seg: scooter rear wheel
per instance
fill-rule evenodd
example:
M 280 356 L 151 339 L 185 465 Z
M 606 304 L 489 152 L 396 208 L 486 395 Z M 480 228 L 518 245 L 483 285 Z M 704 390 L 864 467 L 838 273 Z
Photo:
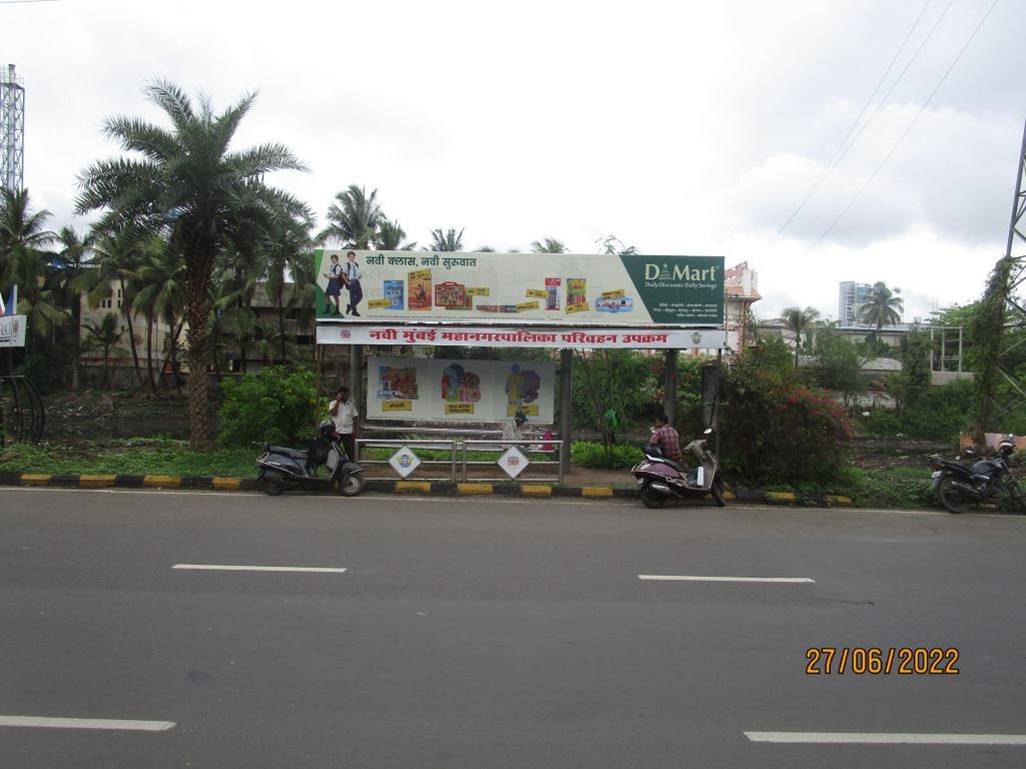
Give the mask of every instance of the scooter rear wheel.
M 656 509 L 662 508 L 665 504 L 666 500 L 666 496 L 652 488 L 651 485 L 645 485 L 641 491 L 641 499 L 643 503 L 647 508 Z
M 967 512 L 973 501 L 966 496 L 957 489 L 953 487 L 954 479 L 949 476 L 943 478 L 940 483 L 937 490 L 937 495 L 941 503 L 949 512 L 957 514 Z
M 261 489 L 269 496 L 276 496 L 280 495 L 286 490 L 286 486 L 282 477 L 278 473 L 270 472 L 265 472 L 261 479 Z

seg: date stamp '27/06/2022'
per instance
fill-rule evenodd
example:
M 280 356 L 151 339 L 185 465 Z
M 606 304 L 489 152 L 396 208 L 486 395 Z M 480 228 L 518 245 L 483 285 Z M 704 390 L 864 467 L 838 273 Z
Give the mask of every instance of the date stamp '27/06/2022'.
M 954 647 L 823 647 L 808 647 L 805 653 L 806 664 L 805 671 L 807 675 L 841 675 L 845 674 L 864 675 L 896 674 L 901 675 L 958 675 L 959 650 Z

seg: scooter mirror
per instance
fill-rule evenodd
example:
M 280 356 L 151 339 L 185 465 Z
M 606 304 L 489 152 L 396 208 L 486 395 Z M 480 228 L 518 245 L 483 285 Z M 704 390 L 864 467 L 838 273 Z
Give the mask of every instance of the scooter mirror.
M 703 434 L 707 436 L 712 434 L 713 431 L 712 428 L 706 428 Z

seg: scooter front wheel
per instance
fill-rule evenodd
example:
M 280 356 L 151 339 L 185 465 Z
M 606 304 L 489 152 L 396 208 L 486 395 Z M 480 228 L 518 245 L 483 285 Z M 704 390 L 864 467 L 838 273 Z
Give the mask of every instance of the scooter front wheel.
M 666 496 L 656 490 L 649 484 L 644 486 L 641 491 L 641 499 L 643 503 L 647 508 L 656 509 L 662 508 L 665 504 L 666 500 Z
M 718 478 L 716 478 L 713 483 L 711 489 L 711 494 L 717 506 L 724 507 L 726 504 L 724 493 L 724 489 L 722 481 Z
M 348 476 L 338 482 L 338 489 L 342 495 L 351 497 L 359 494 L 365 488 L 365 481 L 360 473 L 356 473 Z

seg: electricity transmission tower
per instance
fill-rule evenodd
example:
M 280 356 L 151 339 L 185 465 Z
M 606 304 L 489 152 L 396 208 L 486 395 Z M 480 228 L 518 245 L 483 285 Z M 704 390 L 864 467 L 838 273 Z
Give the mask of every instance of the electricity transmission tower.
M 0 70 L 0 188 L 6 188 L 12 191 L 20 191 L 24 185 L 24 143 L 25 91 L 23 82 L 15 73 L 15 65 L 10 64 Z
M 1026 328 L 1026 305 L 1018 294 L 1026 279 L 1026 169 L 1026 126 L 1024 126 L 1023 140 L 1017 158 L 1017 173 L 1005 255 L 997 264 L 991 274 L 976 322 L 976 341 L 980 346 L 981 369 L 978 375 L 979 407 L 976 432 L 981 433 L 996 425 L 995 419 L 1026 404 L 1026 388 L 1007 369 L 1003 364 L 1009 352 L 1023 342 L 1022 336 L 1016 341 L 1009 341 L 1006 331 Z M 999 403 L 997 397 L 998 383 L 1003 380 L 1013 393 L 1007 403 Z

